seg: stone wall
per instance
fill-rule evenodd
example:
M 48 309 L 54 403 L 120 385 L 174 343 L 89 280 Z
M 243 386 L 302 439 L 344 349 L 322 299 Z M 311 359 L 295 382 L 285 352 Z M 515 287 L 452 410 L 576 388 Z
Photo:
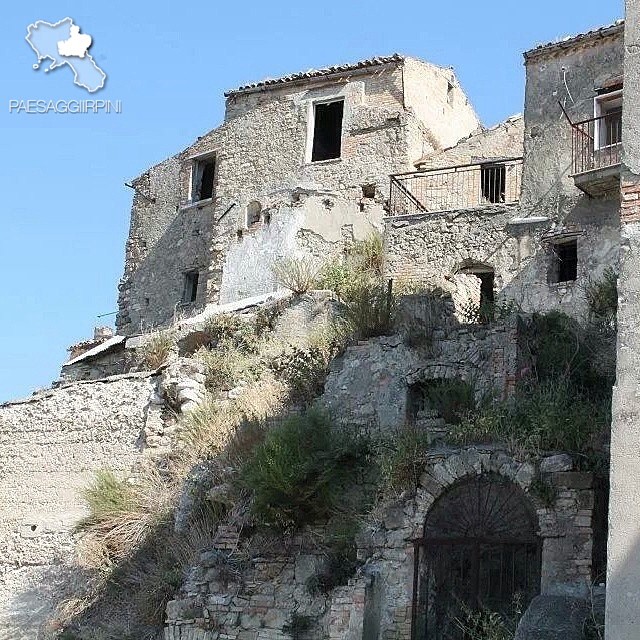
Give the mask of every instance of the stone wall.
M 266 538 L 251 546 L 248 538 L 242 539 L 237 530 L 221 527 L 212 549 L 203 554 L 177 599 L 168 604 L 165 637 L 169 640 L 205 640 L 211 638 L 232 638 L 238 640 L 284 640 L 292 635 L 290 624 L 297 617 L 307 617 L 308 627 L 297 636 L 310 639 L 329 638 L 333 640 L 409 640 L 411 635 L 415 549 L 412 541 L 423 536 L 424 525 L 431 508 L 451 487 L 484 474 L 494 474 L 507 480 L 524 492 L 535 515 L 537 535 L 541 542 L 541 593 L 586 597 L 591 579 L 594 493 L 590 474 L 571 472 L 571 460 L 558 467 L 557 457 L 535 462 L 520 462 L 501 450 L 489 447 L 470 447 L 457 450 L 435 451 L 426 456 L 419 487 L 386 504 L 364 523 L 357 539 L 360 568 L 346 585 L 337 587 L 324 595 L 309 589 L 309 582 L 326 561 L 311 542 L 319 532 L 310 532 L 285 540 Z M 558 492 L 551 503 L 543 504 L 531 486 L 541 469 Z
M 412 163 L 426 151 L 451 144 L 479 126 L 476 115 L 449 70 L 398 57 L 395 61 L 359 71 L 229 94 L 224 125 L 206 134 L 176 156 L 156 165 L 133 183 L 136 190 L 117 320 L 119 333 L 131 334 L 143 326 L 165 325 L 178 313 L 198 311 L 206 302 L 226 302 L 275 290 L 272 263 L 285 255 L 320 257 L 342 249 L 356 238 L 363 238 L 382 223 L 389 173 L 412 170 Z M 342 97 L 345 101 L 341 158 L 310 163 L 309 124 L 315 101 Z M 214 155 L 216 162 L 214 197 L 201 202 L 190 203 L 192 169 L 196 158 Z M 185 272 L 199 272 L 198 292 L 194 304 L 181 306 Z M 260 220 L 249 225 L 248 209 L 260 209 Z M 454 81 L 455 104 L 447 103 L 447 85 Z M 404 102 L 411 91 L 411 106 Z
M 586 312 L 584 289 L 586 284 L 601 277 L 607 267 L 617 267 L 619 248 L 619 205 L 616 199 L 591 200 L 581 199 L 571 212 L 571 223 L 567 226 L 548 216 L 524 215 L 520 205 L 494 205 L 458 211 L 434 212 L 387 218 L 385 222 L 385 275 L 400 280 L 413 280 L 450 291 L 454 296 L 458 286 L 455 277 L 459 270 L 472 265 L 485 265 L 495 270 L 495 296 L 503 301 L 511 300 L 524 312 L 558 309 L 575 316 L 583 316 Z M 568 228 L 577 236 L 578 272 L 576 281 L 551 283 L 555 260 L 553 240 Z
M 35 638 L 40 625 L 47 617 L 56 599 L 65 593 L 61 583 L 73 551 L 71 534 L 74 527 L 85 514 L 80 494 L 96 470 L 108 466 L 117 472 L 130 473 L 140 459 L 145 441 L 145 428 L 159 417 L 149 404 L 156 388 L 157 376 L 150 374 L 132 374 L 89 383 L 75 383 L 38 394 L 26 400 L 0 405 L 0 557 L 0 637 L 14 640 Z
M 361 425 L 389 432 L 398 429 L 408 422 L 408 394 L 410 385 L 431 380 L 458 379 L 470 384 L 474 389 L 478 400 L 490 396 L 502 397 L 512 392 L 521 366 L 517 342 L 517 325 L 515 316 L 506 324 L 469 326 L 436 330 L 431 342 L 425 349 L 408 347 L 401 336 L 375 338 L 347 349 L 344 355 L 333 361 L 321 402 L 343 423 Z
M 640 225 L 637 206 L 640 189 L 640 1 L 626 0 L 625 25 L 623 115 L 623 164 L 621 173 L 622 225 L 622 253 L 618 287 L 618 338 L 616 383 L 614 387 L 612 412 L 610 521 L 607 555 L 607 588 L 605 637 L 610 640 L 635 636 L 640 623 L 640 533 L 638 528 L 640 503 L 640 476 L 637 452 L 640 446 L 640 406 L 638 400 L 640 361 L 640 338 L 637 328 L 640 321 L 640 278 Z

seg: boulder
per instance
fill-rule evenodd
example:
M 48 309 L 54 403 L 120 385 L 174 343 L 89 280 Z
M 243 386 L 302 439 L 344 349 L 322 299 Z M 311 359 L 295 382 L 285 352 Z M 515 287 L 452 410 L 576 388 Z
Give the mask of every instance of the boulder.
M 567 596 L 540 595 L 533 599 L 519 623 L 514 640 L 583 640 L 583 631 L 585 622 L 590 614 L 590 606 L 586 600 Z

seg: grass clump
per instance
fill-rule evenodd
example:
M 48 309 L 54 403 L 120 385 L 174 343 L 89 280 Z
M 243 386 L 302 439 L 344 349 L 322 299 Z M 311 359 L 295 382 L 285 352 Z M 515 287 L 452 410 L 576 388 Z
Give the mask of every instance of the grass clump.
M 314 288 L 317 284 L 321 269 L 319 265 L 313 260 L 309 258 L 284 258 L 275 262 L 272 266 L 272 271 L 278 284 L 290 290 L 295 294 L 302 294 Z
M 325 520 L 338 508 L 345 489 L 354 480 L 354 474 L 363 463 L 366 453 L 366 447 L 363 441 L 333 427 L 326 415 L 316 410 L 310 410 L 303 414 L 290 417 L 268 432 L 263 443 L 256 448 L 254 453 L 241 469 L 240 476 L 241 486 L 253 492 L 253 512 L 259 522 L 276 527 L 282 530 L 295 529 L 307 524 Z
M 167 330 L 154 333 L 149 336 L 138 352 L 138 358 L 140 365 L 146 369 L 154 370 L 160 367 L 166 363 L 176 347 L 175 337 L 172 331 Z
M 425 457 L 430 445 L 428 435 L 422 430 L 412 425 L 405 425 L 392 440 L 383 443 L 380 456 L 380 467 L 383 492 L 387 494 L 397 495 L 406 490 L 411 490 L 416 488 L 425 466 Z
M 463 635 L 466 640 L 513 640 L 519 621 L 523 614 L 521 597 L 516 596 L 509 611 L 505 613 L 496 612 L 484 607 L 476 611 L 465 604 L 461 604 L 462 614 L 453 621 L 455 625 Z

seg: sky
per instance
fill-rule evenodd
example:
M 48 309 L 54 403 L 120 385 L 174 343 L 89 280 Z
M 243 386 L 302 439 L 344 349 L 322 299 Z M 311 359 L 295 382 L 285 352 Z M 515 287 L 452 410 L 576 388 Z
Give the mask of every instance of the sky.
M 623 16 L 623 1 L 541 0 L 530 2 L 461 0 L 445 2 L 423 0 L 351 2 L 347 0 L 218 2 L 214 0 L 94 1 L 25 0 L 3 4 L 0 75 L 0 186 L 3 200 L 0 206 L 0 401 L 24 397 L 56 380 L 68 346 L 92 336 L 94 326 L 113 323 L 117 308 L 117 286 L 122 273 L 132 193 L 124 184 L 153 164 L 185 148 L 198 136 L 219 125 L 224 113 L 223 91 L 264 78 L 396 52 L 419 57 L 443 66 L 452 66 L 485 126 L 494 124 L 523 109 L 524 75 L 522 52 L 534 46 L 609 23 Z M 92 95 L 72 83 L 72 71 L 66 66 L 47 73 L 33 69 L 37 57 L 25 40 L 28 25 L 40 20 L 56 22 L 68 16 L 94 39 L 89 53 L 108 76 L 104 89 Z M 92 99 L 121 101 L 122 113 L 80 114 L 32 114 L 9 112 L 10 100 L 75 100 Z

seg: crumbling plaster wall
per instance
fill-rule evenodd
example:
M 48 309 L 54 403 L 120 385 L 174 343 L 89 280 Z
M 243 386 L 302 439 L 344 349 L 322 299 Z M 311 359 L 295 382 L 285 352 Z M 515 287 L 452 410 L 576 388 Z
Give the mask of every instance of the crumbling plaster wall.
M 607 584 L 605 637 L 609 640 L 636 636 L 640 620 L 640 478 L 637 453 L 640 447 L 640 405 L 638 396 L 640 364 L 640 336 L 638 332 L 640 287 L 640 155 L 640 1 L 626 0 L 624 58 L 623 129 L 623 162 L 621 180 L 622 257 L 619 278 L 617 373 L 613 394 L 611 452 L 609 530 L 607 554 Z
M 118 472 L 129 473 L 139 461 L 145 441 L 145 428 L 158 419 L 159 408 L 149 404 L 156 388 L 157 376 L 150 374 L 132 374 L 93 382 L 74 383 L 41 393 L 26 400 L 3 404 L 0 411 L 0 638 L 31 640 L 38 636 L 38 629 L 50 613 L 54 602 L 73 584 L 67 568 L 73 556 L 72 530 L 85 513 L 80 494 L 94 471 L 107 466 Z

